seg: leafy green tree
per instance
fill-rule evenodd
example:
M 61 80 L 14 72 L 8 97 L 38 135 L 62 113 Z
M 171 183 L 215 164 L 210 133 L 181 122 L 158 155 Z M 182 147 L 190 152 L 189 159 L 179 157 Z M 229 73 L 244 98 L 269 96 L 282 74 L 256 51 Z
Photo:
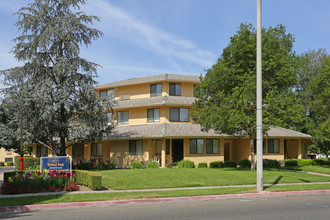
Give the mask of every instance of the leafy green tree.
M 65 149 L 74 143 L 80 143 L 100 139 L 111 132 L 112 127 L 107 125 L 107 119 L 104 112 L 112 106 L 112 101 L 107 99 L 99 99 L 93 87 L 97 84 L 94 79 L 97 75 L 97 64 L 79 56 L 81 46 L 89 46 L 93 40 L 97 39 L 104 34 L 99 30 L 89 27 L 94 21 L 98 21 L 99 17 L 89 16 L 80 10 L 80 4 L 85 4 L 85 0 L 36 0 L 26 7 L 22 7 L 16 14 L 19 18 L 16 25 L 21 33 L 15 40 L 16 44 L 11 51 L 17 60 L 24 63 L 23 66 L 1 71 L 6 87 L 3 91 L 4 95 L 3 103 L 14 103 L 22 105 L 24 120 L 24 137 L 25 143 L 35 143 L 40 144 L 48 148 L 58 155 L 66 155 Z M 19 122 L 18 108 L 14 108 L 11 123 L 2 123 L 0 143 L 4 143 L 6 138 L 10 140 L 17 140 L 18 131 L 9 126 Z
M 320 149 L 320 151 L 328 156 L 328 152 L 330 149 L 330 77 L 330 57 L 324 49 L 311 50 L 301 55 L 301 67 L 299 73 L 299 79 L 297 89 L 297 94 L 301 97 L 302 103 L 306 109 L 306 114 L 308 118 L 308 123 L 301 127 L 300 130 L 305 131 L 313 135 L 317 145 Z
M 205 77 L 201 77 L 202 81 L 201 85 L 197 87 L 196 96 L 196 100 L 192 114 L 196 121 L 202 126 L 203 130 L 213 129 L 217 132 L 240 137 L 249 137 L 250 141 L 251 156 L 252 164 L 251 169 L 255 169 L 255 163 L 254 140 L 256 136 L 256 32 L 252 25 L 241 24 L 236 34 L 230 38 L 230 43 L 224 50 L 217 63 L 207 70 Z M 270 126 L 279 126 L 295 128 L 296 124 L 302 121 L 304 111 L 296 95 L 292 90 L 297 80 L 297 60 L 294 51 L 292 50 L 294 39 L 291 34 L 287 33 L 284 26 L 279 25 L 268 29 L 262 28 L 262 57 L 263 63 L 262 67 L 263 81 L 263 129 L 264 133 L 268 130 Z
M 309 146 L 308 149 L 308 153 L 313 153 L 317 154 L 321 151 L 320 150 L 315 144 L 313 144 Z

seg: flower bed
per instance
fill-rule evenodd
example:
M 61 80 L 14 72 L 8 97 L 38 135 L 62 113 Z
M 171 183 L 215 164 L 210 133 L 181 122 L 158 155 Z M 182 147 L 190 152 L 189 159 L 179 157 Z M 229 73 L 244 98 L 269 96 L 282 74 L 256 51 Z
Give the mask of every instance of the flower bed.
M 74 174 L 70 174 L 62 172 L 60 173 L 56 171 L 46 171 L 42 172 L 36 171 L 28 171 L 23 173 L 19 172 L 14 176 L 8 178 L 8 180 L 3 183 L 0 189 L 2 194 L 15 194 L 30 193 L 47 192 L 70 191 L 75 191 L 79 190 L 79 186 L 75 182 L 73 178 Z
M 86 160 L 82 161 L 83 160 L 78 161 L 74 161 L 73 164 L 73 169 L 86 170 L 109 170 L 114 169 L 116 168 L 116 164 L 109 161 L 103 161 L 99 159 L 94 159 L 90 160 Z

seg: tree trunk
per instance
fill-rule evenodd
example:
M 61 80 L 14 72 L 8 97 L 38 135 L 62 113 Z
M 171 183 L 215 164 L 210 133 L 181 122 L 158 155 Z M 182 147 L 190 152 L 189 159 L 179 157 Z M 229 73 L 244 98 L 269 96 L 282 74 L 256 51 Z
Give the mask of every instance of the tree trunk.
M 61 104 L 60 113 L 61 120 L 60 129 L 60 143 L 59 156 L 66 156 L 66 135 L 65 116 L 65 109 L 64 104 Z
M 250 152 L 251 158 L 251 169 L 252 171 L 256 170 L 256 162 L 255 158 L 254 145 L 254 139 L 252 138 L 250 138 L 250 150 L 251 154 Z

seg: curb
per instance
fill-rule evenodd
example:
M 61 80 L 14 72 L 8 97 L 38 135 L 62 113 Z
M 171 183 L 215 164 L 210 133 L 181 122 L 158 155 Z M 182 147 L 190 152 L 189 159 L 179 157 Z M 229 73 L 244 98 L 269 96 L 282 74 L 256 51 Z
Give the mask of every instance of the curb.
M 263 197 L 278 196 L 311 195 L 317 195 L 330 194 L 330 190 L 307 190 L 303 191 L 295 191 L 273 192 L 252 193 L 236 194 L 215 195 L 205 196 L 200 196 L 180 197 L 158 198 L 143 199 L 121 200 L 100 201 L 88 202 L 59 203 L 45 204 L 34 205 L 12 206 L 8 206 L 0 207 L 0 211 L 24 211 L 41 209 L 68 208 L 80 207 L 95 206 L 109 206 L 130 204 L 151 203 L 169 202 L 178 201 L 189 201 L 217 199 L 223 199 L 246 198 L 254 198 Z

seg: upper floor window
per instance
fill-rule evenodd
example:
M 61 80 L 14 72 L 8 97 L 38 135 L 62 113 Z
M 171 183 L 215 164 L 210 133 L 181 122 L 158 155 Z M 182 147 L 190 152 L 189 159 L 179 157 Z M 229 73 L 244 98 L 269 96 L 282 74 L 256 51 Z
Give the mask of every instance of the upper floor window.
M 143 141 L 141 140 L 130 140 L 129 143 L 129 154 L 132 155 L 143 155 Z
M 187 108 L 170 108 L 170 121 L 173 122 L 188 122 L 189 120 L 189 109 Z
M 107 121 L 107 125 L 112 125 L 112 122 L 113 116 L 112 112 L 106 112 L 105 115 L 106 113 Z
M 190 154 L 203 154 L 204 152 L 204 140 L 202 139 L 190 139 Z
M 91 156 L 101 157 L 103 154 L 103 144 L 101 143 L 92 143 L 91 146 Z
M 181 84 L 179 83 L 170 83 L 169 86 L 169 91 L 170 89 L 169 94 L 171 96 L 181 96 Z
M 129 111 L 121 111 L 117 112 L 117 123 L 120 124 L 128 124 L 129 117 L 128 112 Z
M 160 120 L 160 109 L 158 108 L 154 108 L 156 109 L 148 109 L 147 112 L 147 121 L 148 123 L 153 122 L 159 122 Z
M 280 153 L 280 143 L 279 139 L 268 139 L 268 153 Z
M 107 90 L 101 90 L 99 94 L 100 94 L 100 98 L 107 98 L 107 97 L 111 99 L 114 99 L 115 97 L 115 91 L 114 89 L 111 89 Z
M 220 139 L 206 139 L 206 154 L 218 154 L 220 153 L 219 140 Z
M 150 95 L 151 97 L 156 96 L 161 96 L 162 94 L 162 84 L 160 83 L 158 84 L 151 84 L 150 87 Z

